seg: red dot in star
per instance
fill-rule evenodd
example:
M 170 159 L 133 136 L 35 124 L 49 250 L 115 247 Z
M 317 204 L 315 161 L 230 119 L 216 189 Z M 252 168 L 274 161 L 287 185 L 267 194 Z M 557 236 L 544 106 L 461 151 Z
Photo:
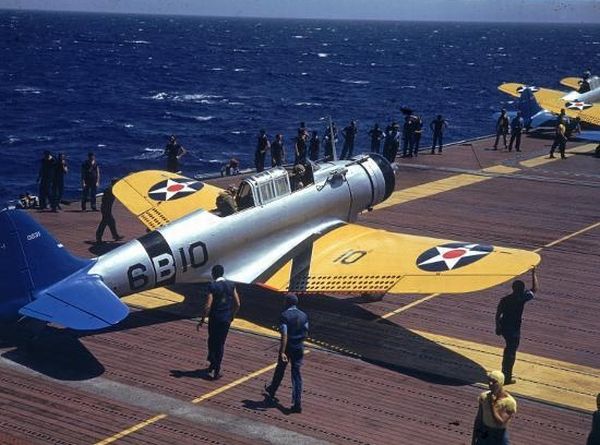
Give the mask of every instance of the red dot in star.
M 455 249 L 444 253 L 442 256 L 445 259 L 450 259 L 457 258 L 463 256 L 466 252 L 466 250 L 462 249 Z
M 174 184 L 170 186 L 167 189 L 168 192 L 177 192 L 185 188 L 185 186 L 181 184 Z

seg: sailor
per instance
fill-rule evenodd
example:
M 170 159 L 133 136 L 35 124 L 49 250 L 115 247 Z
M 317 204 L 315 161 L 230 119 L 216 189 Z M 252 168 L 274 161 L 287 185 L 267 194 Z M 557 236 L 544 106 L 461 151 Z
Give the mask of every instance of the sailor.
M 521 136 L 524 125 L 524 121 L 521 116 L 521 112 L 519 110 L 516 115 L 512 120 L 510 124 L 511 134 L 510 143 L 509 141 L 508 152 L 512 151 L 513 143 L 515 143 L 515 148 L 517 152 L 520 152 Z
M 413 122 L 412 147 L 412 152 L 413 156 L 418 156 L 418 153 L 423 130 L 423 122 L 420 116 L 414 114 L 413 118 Z
M 395 162 L 395 159 L 397 155 L 399 148 L 400 141 L 399 140 L 400 135 L 399 132 L 399 125 L 395 122 L 394 122 L 386 128 L 384 144 L 383 156 L 391 163 Z
M 341 159 L 348 159 L 352 157 L 354 149 L 355 139 L 357 132 L 356 121 L 352 120 L 347 127 L 342 130 L 342 134 L 344 138 L 344 144 L 340 158 Z
M 167 158 L 167 171 L 175 173 L 181 172 L 180 171 L 179 159 L 187 152 L 184 147 L 179 144 L 177 140 L 175 135 L 171 135 L 167 144 L 164 151 L 164 154 Z
M 497 307 L 496 318 L 496 334 L 500 335 L 504 338 L 506 346 L 503 353 L 502 370 L 505 377 L 505 384 L 511 384 L 516 382 L 513 378 L 513 369 L 520 340 L 520 333 L 522 321 L 522 317 L 525 304 L 534 298 L 534 294 L 537 290 L 537 283 L 536 268 L 532 269 L 532 286 L 530 290 L 526 290 L 524 282 L 520 280 L 514 281 L 512 285 L 513 292 L 509 295 L 501 299 Z
M 280 344 L 277 365 L 271 383 L 265 387 L 266 394 L 272 401 L 277 401 L 275 396 L 283 378 L 288 361 L 291 365 L 292 395 L 293 404 L 289 412 L 294 413 L 302 413 L 301 399 L 302 391 L 302 384 L 301 367 L 303 363 L 304 349 L 304 341 L 308 334 L 309 325 L 308 316 L 297 307 L 298 303 L 298 299 L 296 295 L 290 293 L 285 295 L 284 299 L 285 309 L 281 314 L 279 326 L 280 332 Z
M 297 134 L 295 141 L 295 157 L 294 164 L 302 164 L 306 162 L 307 147 L 307 143 L 308 135 L 305 129 L 300 128 Z
M 81 200 L 81 210 L 86 211 L 86 204 L 89 198 L 92 211 L 97 211 L 96 204 L 96 199 L 97 187 L 99 186 L 100 174 L 99 166 L 96 160 L 95 154 L 92 152 L 88 152 L 88 159 L 82 163 L 81 170 L 82 197 Z
M 124 238 L 120 234 L 119 236 L 116 226 L 116 222 L 114 217 L 112 214 L 112 209 L 115 199 L 113 192 L 113 187 L 119 179 L 113 178 L 111 181 L 111 185 L 104 190 L 101 205 L 101 220 L 97 228 L 96 235 L 96 243 L 101 245 L 103 235 L 106 228 L 108 226 L 114 241 L 118 241 Z
M 40 168 L 38 174 L 37 181 L 39 184 L 39 207 L 42 209 L 46 209 L 48 202 L 51 202 L 51 190 L 55 172 L 55 164 L 56 162 L 50 151 L 46 150 L 40 163 Z
M 517 410 L 517 405 L 516 401 L 508 392 L 504 390 L 505 377 L 502 372 L 496 370 L 488 373 L 488 382 L 489 390 L 481 393 L 478 399 L 478 410 L 474 424 L 472 442 L 473 445 L 510 445 L 507 427 Z
M 312 132 L 312 136 L 309 143 L 309 156 L 311 161 L 316 161 L 319 159 L 320 153 L 320 146 L 321 142 L 317 132 L 316 130 Z
M 203 325 L 207 316 L 209 317 L 208 328 L 208 356 L 209 366 L 207 370 L 212 379 L 217 381 L 221 376 L 221 365 L 224 353 L 224 347 L 230 326 L 240 307 L 240 300 L 234 283 L 224 278 L 224 269 L 222 265 L 214 265 L 211 271 L 213 281 L 210 285 L 209 291 L 205 305 L 203 315 L 197 326 L 197 330 Z
M 497 120 L 496 125 L 496 137 L 494 145 L 493 150 L 497 150 L 499 139 L 501 136 L 503 139 L 504 149 L 507 149 L 507 144 L 506 137 L 508 133 L 509 125 L 509 120 L 506 113 L 506 109 L 502 109 L 500 115 Z
M 368 133 L 371 139 L 371 152 L 379 153 L 381 145 L 382 140 L 384 135 L 383 131 L 380 129 L 378 123 L 375 123 L 374 126 Z
M 442 154 L 443 144 L 443 135 L 444 129 L 448 127 L 447 122 L 442 115 L 437 115 L 436 119 L 433 120 L 430 124 L 430 128 L 433 134 L 432 137 L 433 138 L 431 150 L 431 154 L 434 154 L 436 145 L 438 145 L 438 154 Z
M 237 191 L 236 187 L 230 186 L 226 190 L 219 193 L 216 199 L 216 206 L 219 213 L 221 217 L 228 216 L 237 212 L 238 210 L 235 198 Z
M 64 191 L 64 180 L 65 176 L 68 172 L 68 166 L 65 157 L 64 153 L 59 153 L 58 158 L 56 161 L 54 176 L 52 186 L 52 211 L 56 212 L 58 208 L 61 209 L 61 202 Z
M 552 145 L 550 151 L 549 158 L 554 158 L 554 152 L 557 147 L 561 154 L 561 158 L 564 159 L 566 158 L 565 152 L 567 139 L 566 132 L 566 125 L 565 120 L 559 119 L 556 127 L 555 128 L 555 137 Z
M 412 157 L 412 151 L 413 137 L 415 126 L 412 115 L 406 113 L 403 127 L 402 138 L 403 143 L 402 148 L 402 157 Z
M 270 149 L 270 143 L 264 129 L 261 129 L 257 138 L 257 144 L 255 154 L 255 167 L 257 172 L 261 172 L 264 171 L 264 168 L 266 152 Z
M 275 139 L 271 145 L 271 149 L 272 165 L 273 167 L 278 166 L 282 166 L 285 161 L 285 153 L 283 143 L 283 138 L 282 134 L 276 134 Z

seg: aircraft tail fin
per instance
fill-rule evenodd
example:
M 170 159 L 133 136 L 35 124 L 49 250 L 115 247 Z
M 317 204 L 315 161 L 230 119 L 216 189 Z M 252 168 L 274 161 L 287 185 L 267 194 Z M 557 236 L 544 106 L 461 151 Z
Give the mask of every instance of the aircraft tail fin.
M 534 91 L 529 88 L 524 88 L 520 96 L 518 103 L 518 108 L 521 113 L 523 119 L 526 127 L 531 127 L 532 117 L 538 113 L 543 110 L 534 95 Z
M 101 278 L 87 275 L 86 268 L 93 262 L 72 255 L 59 243 L 37 222 L 24 211 L 12 209 L 0 210 L 0 318 L 6 320 L 17 318 L 19 313 L 47 321 L 56 321 L 66 326 L 81 329 L 86 323 L 73 317 L 50 317 L 51 312 L 59 312 L 65 304 L 73 306 L 75 302 L 73 285 L 69 284 L 71 280 L 64 280 L 81 270 L 80 279 L 72 281 L 79 285 L 79 300 L 98 300 L 99 307 L 79 302 L 80 306 L 84 308 L 81 316 L 85 319 L 96 312 L 103 312 L 107 306 L 114 306 L 106 296 L 98 298 L 98 294 L 107 292 L 117 298 L 105 285 L 96 282 Z M 117 299 L 118 305 L 127 308 Z M 98 323 L 87 323 L 94 326 Z

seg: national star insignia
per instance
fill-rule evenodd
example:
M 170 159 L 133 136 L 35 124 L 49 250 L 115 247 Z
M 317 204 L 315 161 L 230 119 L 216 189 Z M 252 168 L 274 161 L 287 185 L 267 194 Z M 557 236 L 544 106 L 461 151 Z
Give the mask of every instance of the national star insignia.
M 421 254 L 416 261 L 418 267 L 423 270 L 434 272 L 439 272 L 451 270 L 465 266 L 479 260 L 493 251 L 493 246 L 481 245 L 473 243 L 450 243 L 443 245 L 434 247 Z
M 576 109 L 582 111 L 593 106 L 594 105 L 590 104 L 580 101 L 574 101 L 572 102 L 567 102 L 566 107 L 566 108 L 571 109 Z
M 149 197 L 157 201 L 167 201 L 182 198 L 196 192 L 203 187 L 203 183 L 185 178 L 170 178 L 154 185 L 148 192 Z

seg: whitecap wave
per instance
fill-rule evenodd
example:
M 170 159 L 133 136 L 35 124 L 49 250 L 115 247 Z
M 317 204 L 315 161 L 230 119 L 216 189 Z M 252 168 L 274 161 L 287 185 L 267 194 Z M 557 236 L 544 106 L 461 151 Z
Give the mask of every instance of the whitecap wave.
M 296 39 L 302 39 L 306 38 L 306 36 L 300 35 L 293 35 L 292 37 Z
M 214 67 L 210 69 L 212 70 L 210 71 L 222 71 L 225 69 L 221 67 Z
M 125 126 L 123 127 L 128 128 L 132 128 L 135 126 L 132 124 L 127 123 L 123 125 Z
M 228 105 L 233 106 L 241 106 L 246 105 L 242 102 L 230 101 L 232 102 L 228 102 Z
M 149 41 L 141 40 L 125 40 L 125 43 L 134 44 L 144 44 L 146 45 L 151 43 Z
M 320 58 L 326 58 L 330 56 L 330 54 L 328 53 L 317 53 L 317 56 Z
M 313 102 L 297 102 L 293 105 L 300 106 L 315 107 L 319 107 L 323 105 L 321 103 Z
M 14 92 L 15 91 L 24 94 L 41 94 L 41 90 L 37 88 L 33 87 L 22 87 L 20 88 L 15 88 Z
M 416 86 L 414 85 L 403 85 L 399 87 L 402 89 L 416 89 Z
M 163 100 L 167 98 L 168 96 L 169 95 L 165 92 L 160 92 L 150 97 L 150 99 L 155 100 Z
M 233 51 L 234 52 L 245 53 L 249 52 L 249 50 L 243 49 L 234 48 Z
M 172 100 L 176 102 L 198 102 L 202 103 L 203 100 L 216 99 L 220 98 L 223 96 L 207 94 L 199 93 L 194 94 L 187 94 L 175 95 Z
M 233 71 L 236 72 L 244 72 L 248 70 L 244 68 L 243 68 L 234 68 Z
M 215 118 L 213 117 L 215 116 L 203 116 L 199 115 L 197 116 L 193 116 L 193 119 L 197 120 L 195 121 L 204 122 L 209 121 Z
M 365 85 L 370 83 L 370 81 L 364 80 L 358 80 L 346 79 L 342 79 L 341 82 L 343 83 L 359 85 Z

